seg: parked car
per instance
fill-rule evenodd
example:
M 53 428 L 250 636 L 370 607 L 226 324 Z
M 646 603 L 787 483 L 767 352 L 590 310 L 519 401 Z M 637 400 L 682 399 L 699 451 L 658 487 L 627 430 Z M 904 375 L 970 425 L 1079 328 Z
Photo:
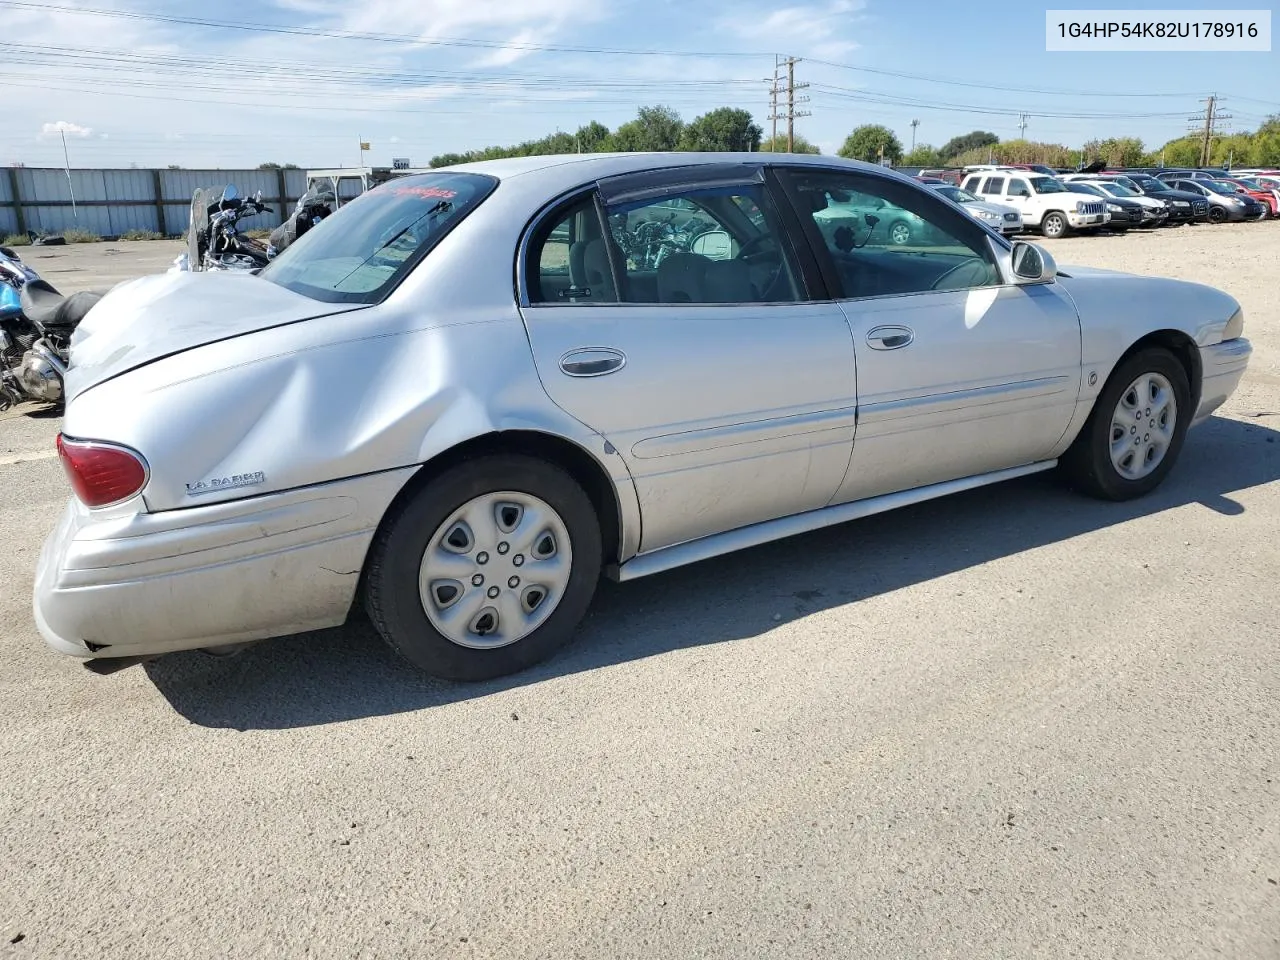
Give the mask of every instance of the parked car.
M 1194 169 L 1186 169 L 1184 170 L 1165 170 L 1155 174 L 1156 178 L 1170 183 L 1181 180 L 1212 180 L 1220 173 Z
M 1108 196 L 1117 200 L 1136 203 L 1141 207 L 1142 227 L 1157 227 L 1165 225 L 1168 221 L 1170 213 L 1170 203 L 1160 199 L 1145 196 L 1121 182 L 1121 178 L 1100 178 L 1079 182 L 1099 188 Z
M 1166 182 L 1177 189 L 1200 194 L 1209 202 L 1209 220 L 1214 223 L 1260 219 L 1266 215 L 1266 206 L 1246 195 L 1236 193 L 1233 188 L 1219 184 L 1216 180 L 1200 179 L 1181 179 Z
M 1251 354 L 1240 305 L 1225 292 L 1190 282 L 1057 266 L 1038 245 L 1007 241 L 926 187 L 877 166 L 819 156 L 688 153 L 516 158 L 453 167 L 378 186 L 321 221 L 259 273 L 162 273 L 117 286 L 88 313 L 73 345 L 59 453 L 75 493 L 41 552 L 34 588 L 35 623 L 52 647 L 101 669 L 186 648 L 217 648 L 342 623 L 358 603 L 393 648 L 430 673 L 462 681 L 508 674 L 547 658 L 573 635 L 603 572 L 625 581 L 917 501 L 1054 468 L 1089 495 L 1120 501 L 1150 493 L 1173 470 L 1189 427 L 1204 420 L 1236 389 Z M 705 243 L 650 268 L 624 258 L 614 229 L 636 211 L 682 200 L 717 224 Z M 835 204 L 862 208 L 875 197 L 884 221 L 905 209 L 948 242 L 915 250 L 820 230 L 818 216 Z
M 960 205 L 964 211 L 994 229 L 1006 235 L 1021 233 L 1024 228 L 1021 212 L 1015 207 L 985 201 L 962 188 L 947 184 L 938 184 L 933 187 L 939 194 Z
M 1242 182 L 1257 189 L 1269 191 L 1279 204 L 1280 202 L 1280 176 L 1261 175 L 1238 177 Z
M 1057 176 L 1059 172 L 1055 169 L 1042 164 L 1008 164 L 1009 168 L 1029 171 L 1038 173 L 1048 176 Z
M 1186 223 L 1208 222 L 1210 209 L 1208 201 L 1201 192 L 1176 190 L 1169 184 L 1147 174 L 1133 172 L 1124 175 L 1113 177 L 1117 182 L 1147 197 L 1165 202 L 1169 208 L 1168 224 L 1172 226 L 1180 226 Z
M 983 198 L 1019 209 L 1026 226 L 1037 228 L 1047 238 L 1060 238 L 1075 230 L 1098 229 L 1110 220 L 1102 200 L 1088 200 L 1069 190 L 1061 180 L 1039 174 L 1002 171 L 973 173 L 964 182 L 964 189 Z
M 1131 228 L 1160 226 L 1167 218 L 1168 212 L 1163 203 L 1142 198 L 1117 184 L 1093 182 L 1082 180 L 1074 180 L 1067 183 L 1070 189 L 1101 198 L 1106 205 L 1106 210 L 1112 216 L 1107 229 L 1124 231 Z M 1122 196 L 1115 191 L 1124 191 L 1128 196 Z
M 1236 193 L 1245 195 L 1264 205 L 1266 209 L 1263 219 L 1276 216 L 1277 212 L 1277 198 L 1275 192 L 1256 184 L 1251 184 L 1239 178 L 1228 178 L 1224 177 L 1211 182 L 1218 183 L 1231 189 Z

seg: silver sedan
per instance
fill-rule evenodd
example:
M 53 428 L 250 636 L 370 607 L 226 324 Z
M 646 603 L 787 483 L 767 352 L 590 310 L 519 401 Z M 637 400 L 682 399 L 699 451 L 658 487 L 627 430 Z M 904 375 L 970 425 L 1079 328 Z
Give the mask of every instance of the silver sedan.
M 635 154 L 514 159 L 455 167 L 385 183 L 325 219 L 258 274 L 165 274 L 117 286 L 87 316 L 73 341 L 61 457 L 75 494 L 44 547 L 35 584 L 35 619 L 51 647 L 104 668 L 183 649 L 219 648 L 342 623 L 360 603 L 393 648 L 433 675 L 472 680 L 517 671 L 547 657 L 571 637 L 603 574 L 625 581 L 819 527 L 1056 467 L 1083 493 L 1118 501 L 1148 493 L 1170 473 L 1189 427 L 1205 418 L 1235 390 L 1251 354 L 1238 304 L 1225 293 L 1192 283 L 1057 266 L 1038 245 L 1008 241 L 929 189 L 883 168 L 819 156 Z M 929 226 L 927 244 L 897 244 L 887 228 L 912 217 Z

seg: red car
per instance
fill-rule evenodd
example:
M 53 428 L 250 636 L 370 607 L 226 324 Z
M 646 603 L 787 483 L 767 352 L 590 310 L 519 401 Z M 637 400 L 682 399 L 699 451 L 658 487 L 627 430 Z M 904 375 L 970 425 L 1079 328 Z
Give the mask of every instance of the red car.
M 1239 193 L 1247 195 L 1266 206 L 1268 213 L 1268 217 L 1275 217 L 1279 211 L 1280 205 L 1272 191 L 1258 189 L 1233 178 L 1215 178 L 1215 182 L 1229 186 Z

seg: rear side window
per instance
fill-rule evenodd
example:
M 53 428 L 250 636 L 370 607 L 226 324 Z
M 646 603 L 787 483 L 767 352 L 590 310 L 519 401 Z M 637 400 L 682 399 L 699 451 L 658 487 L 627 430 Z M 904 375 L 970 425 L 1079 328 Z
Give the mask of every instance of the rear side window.
M 387 297 L 440 240 L 487 197 L 498 184 L 492 177 L 463 173 L 435 173 L 403 178 L 379 187 L 346 204 L 303 235 L 260 272 L 259 277 L 311 298 L 325 302 L 376 303 Z
M 980 186 L 981 178 L 976 176 L 967 178 L 964 182 L 964 188 L 974 193 L 978 193 L 982 192 Z
M 999 194 L 1003 192 L 1005 182 L 1004 178 L 990 178 L 986 184 L 985 191 L 990 194 Z
M 529 239 L 526 273 L 529 301 L 536 304 L 616 303 L 617 299 L 610 260 L 611 251 L 605 241 L 593 194 L 589 193 L 572 200 L 543 219 Z

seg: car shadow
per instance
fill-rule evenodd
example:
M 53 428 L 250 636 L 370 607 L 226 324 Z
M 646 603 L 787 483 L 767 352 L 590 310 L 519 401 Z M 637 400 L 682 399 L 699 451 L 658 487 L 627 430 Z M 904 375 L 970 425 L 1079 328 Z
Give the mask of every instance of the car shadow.
M 1148 497 L 1120 504 L 1095 501 L 1070 492 L 1052 472 L 1007 482 L 806 534 L 626 584 L 604 583 L 574 643 L 548 662 L 520 674 L 488 682 L 457 685 L 424 676 L 387 649 L 364 617 L 357 615 L 344 627 L 269 641 L 222 659 L 195 652 L 171 655 L 143 665 L 156 687 L 180 715 L 201 726 L 239 729 L 283 729 L 425 709 L 686 648 L 750 637 L 795 619 L 1134 519 L 1197 503 L 1231 518 L 1246 512 L 1231 494 L 1280 479 L 1280 433 L 1260 423 L 1214 417 L 1191 432 L 1179 463 L 1164 484 Z

